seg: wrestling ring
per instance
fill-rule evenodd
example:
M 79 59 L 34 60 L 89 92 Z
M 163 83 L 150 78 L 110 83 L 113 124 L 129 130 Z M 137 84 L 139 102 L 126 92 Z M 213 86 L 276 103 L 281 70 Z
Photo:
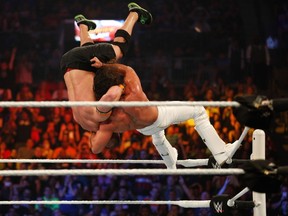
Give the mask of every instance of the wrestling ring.
M 210 200 L 157 201 L 117 200 L 76 200 L 72 201 L 64 200 L 55 201 L 35 200 L 25 200 L 21 201 L 17 200 L 4 201 L 0 201 L 0 205 L 29 204 L 82 204 L 102 204 L 139 205 L 143 204 L 172 205 L 177 205 L 184 208 L 212 208 L 215 215 L 227 215 L 226 209 L 234 207 L 245 208 L 253 208 L 253 216 L 266 216 L 266 194 L 252 191 L 252 201 L 237 201 L 241 196 L 250 191 L 249 187 L 246 187 L 233 197 L 217 197 Z M 185 167 L 174 170 L 154 168 L 156 169 L 76 169 L 66 169 L 22 170 L 0 170 L 0 176 L 55 176 L 78 175 L 87 175 L 91 176 L 104 175 L 115 175 L 119 176 L 134 175 L 241 175 L 245 174 L 245 170 L 237 168 L 223 168 L 219 169 L 211 168 L 189 168 L 192 167 L 207 166 L 209 159 L 188 159 L 186 160 L 178 160 L 176 164 Z M 42 101 L 38 102 L 32 101 L 21 101 L 17 102 L 12 101 L 0 102 L 0 107 L 61 107 L 84 106 L 120 106 L 124 107 L 131 106 L 159 106 L 163 105 L 168 106 L 216 106 L 223 107 L 227 106 L 234 107 L 241 106 L 238 102 L 215 101 L 211 102 L 201 101 L 196 102 L 172 101 L 167 102 L 159 101 L 142 102 L 142 101 L 125 102 L 121 101 L 113 102 L 86 102 L 50 101 Z M 90 160 L 68 159 L 0 159 L 0 163 L 106 163 L 126 163 L 135 164 L 139 163 L 152 164 L 164 164 L 163 160 Z M 265 134 L 263 130 L 256 129 L 253 133 L 251 160 L 265 159 Z M 238 143 L 240 146 L 244 138 L 248 134 L 249 127 L 245 127 L 239 139 Z

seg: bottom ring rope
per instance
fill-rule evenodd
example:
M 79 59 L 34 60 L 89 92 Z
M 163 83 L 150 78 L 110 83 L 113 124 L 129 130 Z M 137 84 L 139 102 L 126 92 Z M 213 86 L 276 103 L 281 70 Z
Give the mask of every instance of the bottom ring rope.
M 56 200 L 50 201 L 46 200 L 38 201 L 40 200 L 24 201 L 13 200 L 11 201 L 0 201 L 0 205 L 62 205 L 90 205 L 117 205 L 115 204 L 122 205 L 177 205 L 184 208 L 211 208 L 211 202 L 219 203 L 219 200 L 215 201 L 211 200 L 191 200 L 165 201 L 161 200 L 161 201 L 133 200 L 77 200 Z M 240 208 L 240 204 L 242 208 L 254 208 L 262 204 L 257 202 L 256 205 L 254 201 L 238 201 L 234 201 L 234 204 L 229 206 L 227 201 L 221 200 L 221 201 L 225 206 L 233 208 L 233 207 Z M 236 202 L 239 203 L 235 206 Z
M 106 163 L 113 163 L 117 164 L 121 163 L 130 164 L 165 164 L 163 160 L 127 160 L 115 159 L 117 160 L 109 159 L 0 159 L 0 163 Z M 186 167 L 207 166 L 208 164 L 209 159 L 187 159 L 185 160 L 177 160 L 176 163 L 177 165 L 181 165 Z
M 113 205 L 117 204 L 124 205 L 138 205 L 147 204 L 151 205 L 155 204 L 162 205 L 177 205 L 184 208 L 209 208 L 210 202 L 210 200 L 205 200 L 193 201 L 189 200 L 173 201 L 145 201 L 119 200 L 111 200 L 113 201 L 103 200 L 100 201 L 96 200 L 77 200 L 71 201 L 67 200 L 57 201 L 20 201 L 14 200 L 16 201 L 0 201 L 0 205 L 34 205 L 32 204 L 38 205 L 36 204 L 40 205 L 65 204 L 79 204 L 77 205 L 84 204 L 93 204 L 97 205 L 106 204 Z
M 230 169 L 225 168 L 221 169 L 174 169 L 176 170 L 170 169 L 129 169 L 125 170 L 117 169 L 77 169 L 71 170 L 65 169 L 55 170 L 51 169 L 41 170 L 0 170 L 0 176 L 41 176 L 45 175 L 54 176 L 77 175 L 97 176 L 102 175 L 116 175 L 120 176 L 127 175 L 236 175 L 245 174 L 245 171 L 242 169 L 234 168 Z

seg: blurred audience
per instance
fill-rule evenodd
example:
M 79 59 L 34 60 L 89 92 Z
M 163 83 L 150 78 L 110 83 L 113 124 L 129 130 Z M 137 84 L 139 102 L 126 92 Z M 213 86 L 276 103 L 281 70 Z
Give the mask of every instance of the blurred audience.
M 276 24 L 277 34 L 270 34 L 266 41 L 256 36 L 254 41 L 246 44 L 240 34 L 243 30 L 239 5 L 233 1 L 226 0 L 223 4 L 218 1 L 190 1 L 182 7 L 183 1 L 157 1 L 149 0 L 144 3 L 157 17 L 152 26 L 147 27 L 151 33 L 147 34 L 140 31 L 134 39 L 128 54 L 123 61 L 135 64 L 140 77 L 144 77 L 143 86 L 150 100 L 231 101 L 237 95 L 265 93 L 281 97 L 287 95 L 288 44 L 287 39 L 287 3 L 283 1 L 275 2 Z M 102 0 L 82 4 L 75 0 L 69 0 L 69 5 L 64 1 L 5 1 L 0 9 L 0 38 L 2 42 L 0 46 L 0 101 L 42 101 L 53 100 L 64 101 L 68 99 L 67 92 L 57 65 L 62 52 L 74 43 L 65 40 L 62 21 L 71 18 L 77 13 L 84 13 L 90 18 L 120 19 L 128 1 L 122 2 L 119 11 L 119 4 Z M 37 159 L 123 159 L 157 160 L 161 159 L 151 143 L 151 137 L 145 137 L 134 131 L 129 131 L 113 136 L 111 146 L 98 155 L 92 154 L 89 147 L 89 134 L 74 122 L 70 108 L 59 107 L 53 108 L 12 108 L 0 108 L 0 158 Z M 0 200 L 109 200 L 163 200 L 209 200 L 213 195 L 227 193 L 234 195 L 239 191 L 240 187 L 238 180 L 232 177 L 216 176 L 212 177 L 140 176 L 134 177 L 96 176 L 82 177 L 68 176 L 62 177 L 44 176 L 24 177 L 0 177 Z M 51 205 L 17 205 L 1 206 L 1 215 L 10 216 L 26 215 L 57 216 L 99 215 L 104 216 L 146 216 L 188 215 L 199 216 L 210 215 L 209 209 L 188 209 L 173 205 Z M 180 159 L 203 159 L 211 155 L 195 130 L 193 120 L 189 120 L 178 125 L 167 128 L 167 138 L 178 150 Z M 212 123 L 223 140 L 228 144 L 238 139 L 243 129 L 233 114 L 232 107 L 206 107 Z M 57 168 L 80 169 L 84 168 L 103 169 L 149 168 L 153 165 L 76 163 L 72 164 L 48 164 L 0 163 L 0 169 L 40 169 Z M 278 160 L 277 150 L 287 154 L 288 149 L 276 144 L 282 135 L 287 133 L 288 114 L 276 115 L 278 128 L 267 133 L 269 153 L 266 159 Z M 287 187 L 285 182 L 278 194 L 267 195 L 267 209 L 274 215 L 287 215 Z M 236 153 L 237 158 L 250 159 L 253 128 L 245 138 L 242 147 Z M 270 43 L 277 39 L 277 48 Z M 284 155 L 282 163 L 288 163 Z M 252 199 L 248 195 L 242 199 Z

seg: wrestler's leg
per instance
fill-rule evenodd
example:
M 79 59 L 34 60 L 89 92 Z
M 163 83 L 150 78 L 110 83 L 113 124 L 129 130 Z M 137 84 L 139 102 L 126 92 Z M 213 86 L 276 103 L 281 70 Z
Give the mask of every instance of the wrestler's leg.
M 90 36 L 88 32 L 88 26 L 84 24 L 80 24 L 79 26 L 80 32 L 80 46 L 83 46 L 85 44 L 92 44 L 94 43 Z
M 127 52 L 130 44 L 130 40 L 134 26 L 135 26 L 136 22 L 139 22 L 143 24 L 150 24 L 153 18 L 149 11 L 141 7 L 135 3 L 128 3 L 129 13 L 126 19 L 122 27 L 116 31 L 114 39 L 112 43 L 112 47 L 114 50 L 116 57 L 116 61 L 124 56 Z M 83 46 L 85 44 L 89 44 L 94 43 L 89 34 L 88 31 L 96 28 L 96 24 L 91 20 L 86 19 L 82 14 L 75 16 L 75 20 L 80 29 L 80 46 Z
M 130 38 L 132 34 L 136 22 L 139 22 L 143 24 L 150 24 L 152 21 L 152 15 L 146 10 L 135 3 L 130 3 L 129 5 L 128 3 L 129 13 L 127 17 L 124 22 L 123 26 L 119 29 L 117 31 L 115 34 L 115 37 L 112 44 L 113 44 L 113 48 L 115 52 L 116 56 L 116 60 L 120 59 L 121 58 L 127 53 L 130 43 Z
M 219 136 L 215 129 L 210 122 L 207 114 L 205 110 L 205 115 L 203 111 L 202 114 L 196 118 L 194 119 L 195 123 L 195 128 L 198 133 L 208 148 L 219 165 L 223 165 L 227 160 L 230 160 L 239 146 L 235 143 L 231 144 L 225 144 L 225 143 Z
M 168 106 L 164 107 L 158 107 L 159 111 L 157 122 L 159 119 L 159 128 L 166 128 L 172 124 L 177 124 L 181 122 L 185 121 L 189 119 L 194 119 L 195 123 L 195 128 L 208 148 L 210 150 L 218 164 L 221 165 L 232 156 L 234 156 L 229 154 L 235 151 L 234 147 L 237 147 L 237 145 L 231 144 L 226 145 L 224 141 L 220 138 L 215 129 L 211 124 L 208 116 L 204 107 L 202 106 L 179 106 L 177 107 Z
M 86 19 L 83 15 L 79 14 L 74 17 L 74 19 L 79 27 L 80 31 L 80 46 L 83 46 L 85 44 L 93 44 L 94 42 L 91 38 L 88 32 L 90 30 L 94 30 L 96 28 L 96 24 L 91 20 Z
M 161 131 L 156 133 L 152 135 L 152 141 L 156 148 L 158 152 L 164 161 L 164 162 L 168 169 L 176 169 L 176 164 L 178 155 L 177 150 L 173 147 L 171 145 L 167 139 L 166 138 L 164 132 L 164 130 Z

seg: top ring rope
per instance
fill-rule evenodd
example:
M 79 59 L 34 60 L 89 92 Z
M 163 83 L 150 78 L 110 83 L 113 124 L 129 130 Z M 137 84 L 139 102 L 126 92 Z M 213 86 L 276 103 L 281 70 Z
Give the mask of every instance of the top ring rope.
M 93 101 L 2 101 L 0 103 L 0 107 L 66 107 L 89 106 L 104 106 L 123 107 L 158 106 L 210 106 L 225 107 L 229 106 L 238 107 L 241 105 L 237 102 L 221 101 L 128 101 L 130 102 L 122 101 L 105 102 Z

